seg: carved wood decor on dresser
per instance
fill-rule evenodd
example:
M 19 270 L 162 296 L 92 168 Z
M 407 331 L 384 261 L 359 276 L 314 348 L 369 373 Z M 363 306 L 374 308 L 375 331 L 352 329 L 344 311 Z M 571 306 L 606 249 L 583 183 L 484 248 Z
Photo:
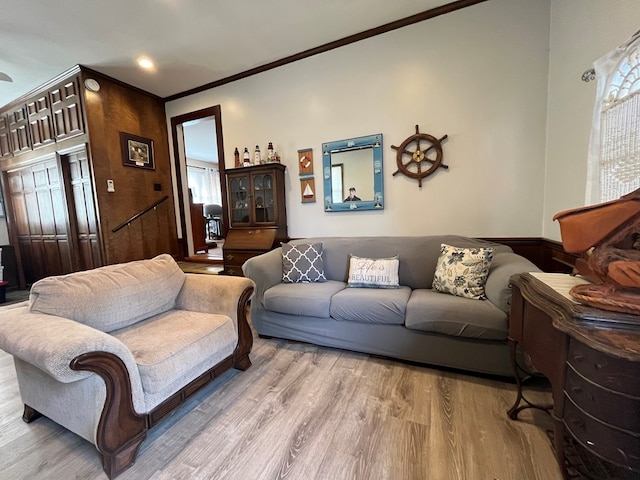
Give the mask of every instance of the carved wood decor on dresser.
M 512 422 L 505 414 L 515 396 L 515 385 L 504 381 L 425 367 L 305 344 L 256 338 L 251 356 L 254 365 L 245 372 L 229 371 L 197 394 L 150 432 L 135 465 L 120 475 L 119 480 L 217 479 L 308 479 L 496 480 L 558 480 L 562 479 L 546 430 L 551 427 L 550 418 L 542 412 L 524 411 L 519 422 Z M 30 425 L 21 420 L 22 408 L 11 357 L 0 350 L 0 479 L 33 480 L 79 478 L 86 479 L 106 479 L 93 445 L 43 417 Z M 543 388 L 532 393 L 533 399 L 548 403 L 550 397 Z

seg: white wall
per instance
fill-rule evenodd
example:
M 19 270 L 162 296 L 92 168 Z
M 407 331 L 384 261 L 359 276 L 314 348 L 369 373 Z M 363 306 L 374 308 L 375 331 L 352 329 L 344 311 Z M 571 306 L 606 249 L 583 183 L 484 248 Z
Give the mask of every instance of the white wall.
M 545 178 L 545 198 L 542 237 L 560 240 L 559 226 L 552 219 L 555 214 L 563 210 L 584 205 L 587 173 L 587 155 L 596 88 L 595 82 L 584 83 L 581 79 L 583 72 L 592 66 L 593 61 L 615 48 L 640 28 L 640 0 L 553 0 L 551 9 L 550 72 L 549 88 L 547 166 Z
M 413 235 L 451 233 L 478 236 L 540 236 L 543 204 L 550 11 L 550 0 L 494 0 L 325 53 L 242 80 L 168 103 L 167 119 L 179 115 L 220 103 L 226 164 L 232 165 L 234 148 L 265 146 L 271 140 L 287 168 L 287 208 L 290 237 L 350 234 L 373 235 Z M 378 133 L 383 133 L 385 211 L 324 213 L 322 202 L 301 204 L 297 163 L 297 149 L 313 147 L 318 198 L 322 199 L 322 142 Z M 397 170 L 395 149 L 390 148 L 414 133 L 418 123 L 421 131 L 439 138 L 447 133 L 443 162 L 449 166 L 424 180 L 420 190 L 416 181 L 393 173 Z

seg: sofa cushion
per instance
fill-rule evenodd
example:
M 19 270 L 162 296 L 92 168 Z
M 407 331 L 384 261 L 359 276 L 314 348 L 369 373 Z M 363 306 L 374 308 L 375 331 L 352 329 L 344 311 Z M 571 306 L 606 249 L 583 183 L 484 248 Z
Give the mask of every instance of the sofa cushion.
M 282 248 L 283 275 L 282 280 L 286 283 L 304 283 L 323 282 L 327 281 L 324 271 L 322 243 L 292 245 L 284 243 Z
M 346 287 L 345 282 L 333 281 L 330 280 L 322 283 L 281 283 L 274 286 L 265 291 L 263 298 L 264 309 L 279 313 L 300 316 L 307 316 L 325 318 L 330 317 L 330 305 L 332 296 Z
M 488 301 L 480 302 L 476 300 L 450 295 L 445 295 L 429 289 L 418 289 L 413 291 L 407 304 L 405 326 L 414 330 L 419 330 L 463 337 L 492 340 L 506 340 L 508 332 L 507 314 Z
M 68 318 L 106 332 L 122 328 L 173 308 L 177 296 L 184 282 L 185 275 L 172 257 L 166 253 L 149 260 L 142 260 L 107 266 L 60 276 L 48 277 L 38 281 L 32 286 L 29 300 L 30 310 Z
M 441 246 L 440 255 L 437 262 L 432 286 L 434 290 L 441 292 L 472 299 L 486 299 L 485 290 L 485 285 L 494 253 L 494 248 L 464 248 L 452 246 L 443 243 Z
M 232 354 L 239 340 L 231 319 L 225 315 L 179 310 L 172 310 L 111 333 L 129 348 L 138 366 L 147 408 L 149 410 L 220 361 Z
M 398 255 L 388 258 L 368 258 L 351 255 L 349 261 L 348 287 L 373 288 L 399 288 L 399 277 L 398 275 L 399 265 Z
M 368 288 L 348 288 L 333 295 L 331 302 L 330 314 L 332 318 L 339 320 L 366 323 L 395 324 L 400 325 L 404 323 L 406 306 L 411 294 L 411 288 L 404 286 L 394 289 L 377 290 Z

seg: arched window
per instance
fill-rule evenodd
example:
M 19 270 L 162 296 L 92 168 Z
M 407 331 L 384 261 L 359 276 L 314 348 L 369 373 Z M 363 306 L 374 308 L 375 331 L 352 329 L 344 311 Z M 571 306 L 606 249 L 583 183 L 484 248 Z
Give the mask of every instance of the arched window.
M 589 165 L 589 183 L 587 187 L 587 203 L 597 203 L 615 199 L 640 188 L 640 30 L 627 42 L 594 63 L 594 67 L 598 82 L 598 90 L 592 128 Z

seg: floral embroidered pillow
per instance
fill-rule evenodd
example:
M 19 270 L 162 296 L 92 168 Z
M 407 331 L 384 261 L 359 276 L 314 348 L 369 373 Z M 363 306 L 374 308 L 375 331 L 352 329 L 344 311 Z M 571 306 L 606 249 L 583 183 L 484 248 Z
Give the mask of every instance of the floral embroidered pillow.
M 463 248 L 442 244 L 433 281 L 432 288 L 437 291 L 471 299 L 486 300 L 485 286 L 494 253 L 494 248 Z

